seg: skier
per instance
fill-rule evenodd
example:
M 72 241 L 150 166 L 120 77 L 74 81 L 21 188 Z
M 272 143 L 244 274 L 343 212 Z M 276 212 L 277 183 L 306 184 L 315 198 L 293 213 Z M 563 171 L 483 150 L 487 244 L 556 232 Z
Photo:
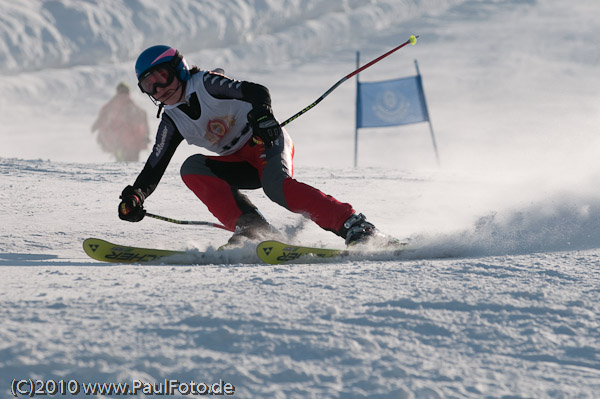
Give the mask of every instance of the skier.
M 291 138 L 275 119 L 272 111 L 270 93 L 266 87 L 252 82 L 234 80 L 218 72 L 201 70 L 196 66 L 190 67 L 177 49 L 168 46 L 158 45 L 147 48 L 139 55 L 135 67 L 139 87 L 159 107 L 158 116 L 164 108 L 158 130 L 155 144 L 144 167 L 133 184 L 122 190 L 118 211 L 120 219 L 132 222 L 140 221 L 146 215 L 142 204 L 156 188 L 178 145 L 185 139 L 188 143 L 203 147 L 217 154 L 213 156 L 199 154 L 191 156 L 182 164 L 180 172 L 184 182 L 207 207 L 218 220 L 234 232 L 227 245 L 241 245 L 244 241 L 269 239 L 278 234 L 240 189 L 262 189 L 271 200 L 291 211 L 307 216 L 322 228 L 331 231 L 345 239 L 347 245 L 362 244 L 384 236 L 348 203 L 343 203 L 292 177 L 294 148 Z
M 137 162 L 141 151 L 147 147 L 150 141 L 146 112 L 135 104 L 131 98 L 129 86 L 124 82 L 120 82 L 116 88 L 116 94 L 102 107 L 96 120 L 91 127 L 91 133 L 98 131 L 97 140 L 103 151 L 110 153 L 114 156 L 117 161 L 124 162 Z

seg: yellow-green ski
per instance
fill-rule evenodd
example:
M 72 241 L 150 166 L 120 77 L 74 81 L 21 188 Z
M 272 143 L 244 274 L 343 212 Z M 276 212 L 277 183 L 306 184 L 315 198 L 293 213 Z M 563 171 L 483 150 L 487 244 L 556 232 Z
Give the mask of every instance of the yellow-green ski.
M 125 246 L 114 244 L 104 240 L 95 238 L 89 238 L 83 241 L 83 248 L 87 255 L 96 260 L 105 262 L 118 263 L 140 263 L 155 262 L 164 257 L 179 255 L 186 255 L 185 251 L 166 250 Z

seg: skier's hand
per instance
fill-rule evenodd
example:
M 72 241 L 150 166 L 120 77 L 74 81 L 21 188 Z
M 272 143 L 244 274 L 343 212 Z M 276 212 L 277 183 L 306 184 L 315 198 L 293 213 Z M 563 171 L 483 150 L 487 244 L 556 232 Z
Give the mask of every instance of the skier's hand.
M 135 189 L 131 186 L 127 186 L 123 191 L 120 197 L 122 201 L 119 205 L 118 210 L 119 218 L 131 222 L 137 222 L 143 219 L 146 212 L 143 207 L 144 196 L 140 189 Z
M 253 141 L 255 137 L 261 140 L 267 148 L 272 147 L 273 143 L 282 135 L 282 129 L 272 113 L 270 106 L 266 105 L 262 105 L 262 106 L 255 108 L 248 113 L 248 119 L 253 131 Z

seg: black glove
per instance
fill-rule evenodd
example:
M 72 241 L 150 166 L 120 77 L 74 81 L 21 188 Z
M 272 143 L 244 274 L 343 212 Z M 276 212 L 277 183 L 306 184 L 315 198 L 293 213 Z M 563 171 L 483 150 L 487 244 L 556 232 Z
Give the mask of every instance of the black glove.
M 251 110 L 248 114 L 248 119 L 253 131 L 253 136 L 259 138 L 264 144 L 268 148 L 272 147 L 274 141 L 275 141 L 282 135 L 282 129 L 281 127 L 273 115 L 270 106 L 264 104 Z
M 144 196 L 140 189 L 135 189 L 131 186 L 127 186 L 123 191 L 120 197 L 122 200 L 118 208 L 119 218 L 131 222 L 137 222 L 143 219 L 146 212 L 143 207 Z

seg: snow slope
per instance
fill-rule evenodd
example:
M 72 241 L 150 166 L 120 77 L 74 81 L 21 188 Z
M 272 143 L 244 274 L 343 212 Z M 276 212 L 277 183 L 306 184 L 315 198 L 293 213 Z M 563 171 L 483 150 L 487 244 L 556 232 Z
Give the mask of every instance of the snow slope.
M 597 2 L 460 0 L 344 1 L 295 0 L 277 1 L 24 1 L 16 3 L 0 0 L 0 137 L 0 393 L 8 398 L 12 379 L 121 383 L 165 381 L 230 382 L 238 398 L 595 398 L 600 387 L 600 280 L 600 209 L 597 126 L 600 89 Z M 271 88 L 277 116 L 282 120 L 302 109 L 354 68 L 357 49 L 364 64 L 413 35 L 420 35 L 419 44 L 405 48 L 360 74 L 366 81 L 414 74 L 413 59 L 419 61 L 442 162 L 437 168 L 426 125 L 361 131 L 359 169 L 352 169 L 354 81 L 346 82 L 319 105 L 288 126 L 296 145 L 295 177 L 352 204 L 384 231 L 413 240 L 416 250 L 399 259 L 379 257 L 286 266 L 261 266 L 250 246 L 223 254 L 214 249 L 228 238 L 225 231 L 146 220 L 135 224 L 118 221 L 116 207 L 121 189 L 133 181 L 143 164 L 117 164 L 98 149 L 88 128 L 120 79 L 135 85 L 132 66 L 138 53 L 149 44 L 164 43 L 179 47 L 190 62 L 206 68 L 223 67 L 230 76 L 262 83 Z M 88 259 L 80 243 L 91 235 L 121 243 L 209 252 L 188 265 L 108 266 Z M 179 219 L 215 220 L 178 178 L 178 164 L 197 149 L 183 145 L 146 208 Z M 301 243 L 340 247 L 342 240 L 266 200 L 260 191 L 248 193 L 270 221 Z M 140 92 L 133 98 L 153 115 L 156 109 Z

